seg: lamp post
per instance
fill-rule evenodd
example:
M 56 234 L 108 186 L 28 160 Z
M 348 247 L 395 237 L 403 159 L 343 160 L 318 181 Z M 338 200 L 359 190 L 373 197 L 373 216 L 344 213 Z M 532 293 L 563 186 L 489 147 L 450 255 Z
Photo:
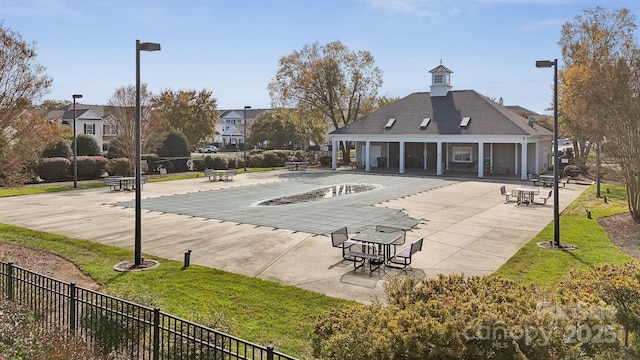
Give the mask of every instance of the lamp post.
M 246 132 L 247 128 L 246 119 L 246 111 L 247 109 L 251 109 L 251 106 L 244 106 L 243 113 L 243 119 L 244 127 L 243 138 L 244 158 L 244 170 L 246 173 L 247 169 L 247 153 Z
M 136 102 L 135 137 L 136 154 L 135 155 L 135 240 L 134 253 L 135 258 L 134 265 L 138 266 L 142 265 L 141 246 L 141 121 L 140 88 L 140 51 L 160 51 L 160 44 L 147 42 L 143 43 L 136 39 Z
M 74 115 L 73 126 L 73 175 L 74 183 L 73 187 L 77 189 L 77 140 L 76 133 L 77 135 L 76 124 L 77 115 L 76 112 L 76 99 L 82 98 L 82 94 L 73 94 L 73 111 Z
M 560 247 L 559 211 L 559 199 L 558 188 L 559 166 L 558 141 L 558 59 L 552 60 L 540 60 L 536 61 L 536 68 L 549 68 L 553 66 L 554 70 L 554 112 L 553 135 L 553 144 L 554 164 L 553 173 L 554 177 L 553 188 L 554 210 L 554 242 L 556 247 Z

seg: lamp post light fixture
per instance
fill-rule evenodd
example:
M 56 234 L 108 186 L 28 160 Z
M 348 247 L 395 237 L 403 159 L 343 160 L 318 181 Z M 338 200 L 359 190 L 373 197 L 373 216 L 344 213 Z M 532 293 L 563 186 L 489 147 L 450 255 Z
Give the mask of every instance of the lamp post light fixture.
M 158 51 L 161 49 L 160 44 L 147 42 L 143 43 L 136 39 L 136 108 L 135 131 L 135 144 L 136 148 L 135 159 L 135 235 L 134 258 L 134 265 L 137 267 L 142 265 L 141 244 L 141 150 L 141 116 L 140 93 L 140 51 Z
M 553 188 L 554 210 L 554 243 L 556 247 L 560 248 L 560 237 L 559 214 L 559 198 L 558 189 L 559 167 L 558 140 L 558 60 L 540 60 L 536 61 L 536 68 L 547 68 L 554 67 L 554 111 L 553 134 L 553 155 L 554 162 L 553 173 L 554 177 Z
M 77 118 L 76 107 L 76 99 L 82 98 L 82 94 L 72 94 L 73 102 L 73 112 L 74 116 L 73 125 L 73 175 L 74 183 L 73 187 L 77 189 L 77 137 L 76 122 Z
M 244 158 L 244 170 L 246 173 L 247 169 L 247 151 L 246 132 L 247 128 L 246 119 L 246 111 L 247 109 L 251 109 L 251 106 L 244 106 L 243 113 L 243 121 L 244 125 L 243 138 Z

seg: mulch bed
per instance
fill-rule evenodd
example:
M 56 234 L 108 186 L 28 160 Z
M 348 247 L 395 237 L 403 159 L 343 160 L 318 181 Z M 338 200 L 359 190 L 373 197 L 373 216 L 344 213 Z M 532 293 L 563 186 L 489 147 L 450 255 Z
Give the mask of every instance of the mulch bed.
M 622 250 L 636 259 L 640 260 L 640 224 L 635 222 L 629 212 L 624 213 L 598 219 L 598 223 L 604 228 L 612 242 Z

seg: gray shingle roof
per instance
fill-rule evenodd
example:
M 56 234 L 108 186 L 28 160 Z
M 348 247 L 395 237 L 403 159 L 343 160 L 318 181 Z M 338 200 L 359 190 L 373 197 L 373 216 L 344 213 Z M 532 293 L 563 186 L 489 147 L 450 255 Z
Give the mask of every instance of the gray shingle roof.
M 472 135 L 551 135 L 551 132 L 537 125 L 529 126 L 527 120 L 508 109 L 472 90 L 450 91 L 447 96 L 437 97 L 431 97 L 429 92 L 422 92 L 414 93 L 393 103 L 354 122 L 331 133 L 338 134 L 379 135 L 383 134 L 398 135 L 413 135 L 417 134 L 432 135 L 453 135 L 457 134 Z M 463 117 L 471 117 L 471 121 L 467 127 L 461 129 L 460 124 Z M 419 128 L 423 118 L 432 118 L 425 130 Z M 385 125 L 391 117 L 397 119 L 391 129 L 385 129 Z

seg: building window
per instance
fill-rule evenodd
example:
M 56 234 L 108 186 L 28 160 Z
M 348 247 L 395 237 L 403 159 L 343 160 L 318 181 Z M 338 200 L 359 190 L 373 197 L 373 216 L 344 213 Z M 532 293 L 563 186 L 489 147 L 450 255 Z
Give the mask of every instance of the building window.
M 103 131 L 104 135 L 114 135 L 114 136 L 119 134 L 117 125 L 109 125 L 107 124 L 103 126 Z
M 95 128 L 94 124 L 85 124 L 84 127 L 84 134 L 88 134 L 95 135 Z
M 434 83 L 437 84 L 442 84 L 444 79 L 444 75 L 442 74 L 438 74 L 434 75 Z
M 473 156 L 472 151 L 472 147 L 468 146 L 454 146 L 453 148 L 452 146 L 453 157 L 452 161 L 454 162 L 471 163 L 472 161 Z

